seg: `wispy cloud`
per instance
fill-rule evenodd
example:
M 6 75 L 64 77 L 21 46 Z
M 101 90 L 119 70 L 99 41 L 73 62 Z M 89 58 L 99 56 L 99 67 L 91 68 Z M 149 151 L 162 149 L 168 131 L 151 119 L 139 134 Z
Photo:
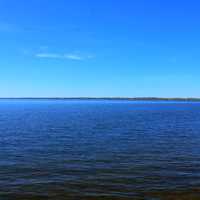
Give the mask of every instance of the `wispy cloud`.
M 81 60 L 85 59 L 85 58 L 75 54 L 66 54 L 65 53 L 64 58 L 68 59 L 77 60 Z
M 83 60 L 92 58 L 92 56 L 90 55 L 85 56 L 81 56 L 77 54 L 66 54 L 50 53 L 39 53 L 35 55 L 38 58 L 54 59 L 61 59 L 76 60 Z
M 50 53 L 39 53 L 35 55 L 37 56 L 35 57 L 42 58 L 54 58 L 52 59 L 59 58 L 63 58 L 63 56 L 58 54 Z

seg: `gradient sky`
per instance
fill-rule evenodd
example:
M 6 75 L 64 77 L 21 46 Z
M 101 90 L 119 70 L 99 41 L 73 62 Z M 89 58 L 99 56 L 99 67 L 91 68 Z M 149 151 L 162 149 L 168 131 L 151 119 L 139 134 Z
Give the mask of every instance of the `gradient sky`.
M 0 97 L 61 97 L 94 96 L 99 97 L 103 96 L 140 97 L 148 96 L 167 97 L 200 97 L 200 1 L 188 0 L 125 0 L 121 1 L 111 0 L 27 0 L 0 0 Z

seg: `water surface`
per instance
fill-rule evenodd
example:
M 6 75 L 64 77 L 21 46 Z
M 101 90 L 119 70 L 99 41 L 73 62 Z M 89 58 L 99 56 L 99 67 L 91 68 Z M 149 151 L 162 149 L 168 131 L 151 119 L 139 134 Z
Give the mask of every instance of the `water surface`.
M 37 200 L 48 199 L 52 200 L 75 199 L 144 199 L 148 200 L 165 199 L 198 199 L 200 182 L 200 103 L 186 102 L 116 101 L 96 100 L 0 100 L 0 200 Z

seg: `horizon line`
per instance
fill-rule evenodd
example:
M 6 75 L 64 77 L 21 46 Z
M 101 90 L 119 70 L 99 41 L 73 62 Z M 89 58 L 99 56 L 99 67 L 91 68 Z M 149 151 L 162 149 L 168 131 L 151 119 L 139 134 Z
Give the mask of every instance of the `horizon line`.
M 17 99 L 32 100 L 42 99 L 47 100 L 47 99 L 54 100 L 82 100 L 80 99 L 85 100 L 164 100 L 171 101 L 169 100 L 184 101 L 200 101 L 200 97 L 0 97 L 0 100 L 7 99 L 13 100 Z

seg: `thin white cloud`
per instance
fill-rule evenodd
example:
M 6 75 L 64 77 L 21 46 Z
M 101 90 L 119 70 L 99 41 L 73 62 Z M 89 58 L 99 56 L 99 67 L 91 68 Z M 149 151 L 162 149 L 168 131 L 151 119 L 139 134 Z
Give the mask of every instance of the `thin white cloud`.
M 61 58 L 62 60 L 63 56 L 62 55 L 51 53 L 40 53 L 36 54 L 36 57 L 41 58 L 55 58 L 53 59 L 57 58 Z
M 37 58 L 41 58 L 52 59 L 61 59 L 76 60 L 80 60 L 89 59 L 93 57 L 91 56 L 81 56 L 77 54 L 65 54 L 49 53 L 39 53 L 35 55 Z
M 78 55 L 74 54 L 66 54 L 65 53 L 64 58 L 74 60 L 80 60 L 84 59 L 84 58 Z

